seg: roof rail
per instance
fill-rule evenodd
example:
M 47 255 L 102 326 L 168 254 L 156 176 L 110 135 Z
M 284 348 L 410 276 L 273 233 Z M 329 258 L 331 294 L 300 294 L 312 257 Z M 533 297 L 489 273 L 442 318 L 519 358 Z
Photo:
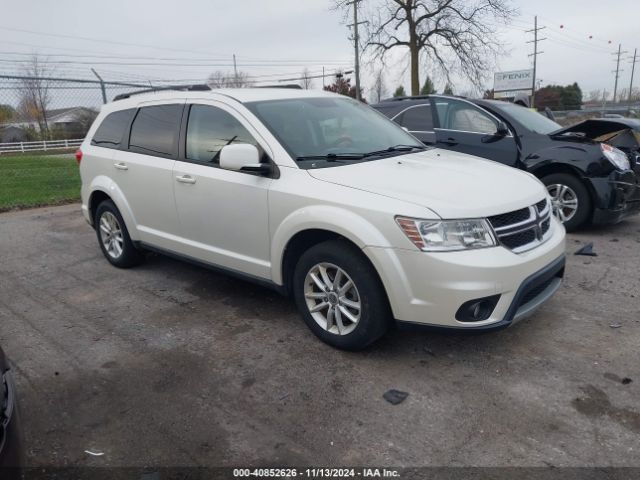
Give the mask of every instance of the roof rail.
M 434 93 L 435 94 L 423 95 L 409 96 L 393 97 L 381 100 L 380 103 L 385 102 L 389 102 L 409 100 L 417 100 L 428 99 L 434 97 L 439 97 L 460 98 L 465 99 L 469 97 L 461 95 L 453 95 Z
M 298 84 L 278 84 L 274 85 L 266 85 L 254 87 L 257 88 L 273 88 L 294 89 L 302 89 L 302 87 Z
M 207 91 L 212 89 L 208 85 L 204 84 L 194 84 L 192 85 L 178 85 L 158 87 L 152 87 L 152 88 L 134 91 L 117 95 L 114 97 L 113 101 L 116 101 L 128 98 L 132 96 L 148 93 L 156 92 L 161 91 Z
M 414 96 L 407 96 L 393 97 L 382 100 L 380 101 L 382 102 L 399 101 L 408 100 L 412 100 L 427 99 L 431 97 L 431 95 L 418 95 Z

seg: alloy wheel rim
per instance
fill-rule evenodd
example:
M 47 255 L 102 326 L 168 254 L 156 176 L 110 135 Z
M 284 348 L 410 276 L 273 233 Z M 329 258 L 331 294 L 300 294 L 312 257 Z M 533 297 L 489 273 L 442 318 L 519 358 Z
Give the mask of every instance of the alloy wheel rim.
M 554 184 L 546 186 L 551 199 L 552 207 L 554 215 L 563 223 L 566 223 L 574 217 L 578 209 L 578 199 L 577 195 L 573 189 L 566 185 L 560 184 Z
M 362 308 L 361 299 L 357 288 L 351 277 L 342 268 L 330 263 L 322 262 L 312 267 L 307 274 L 304 283 L 304 291 L 305 301 L 311 315 L 318 325 L 326 331 L 341 336 L 347 335 L 355 329 L 360 319 Z
M 100 219 L 100 236 L 104 249 L 111 258 L 116 259 L 122 255 L 124 242 L 122 230 L 118 220 L 113 213 L 107 211 L 103 213 Z

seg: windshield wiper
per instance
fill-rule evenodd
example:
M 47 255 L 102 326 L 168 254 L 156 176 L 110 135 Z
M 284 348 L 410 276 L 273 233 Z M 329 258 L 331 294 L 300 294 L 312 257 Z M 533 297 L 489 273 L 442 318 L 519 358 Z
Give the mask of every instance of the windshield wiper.
M 300 156 L 296 157 L 296 161 L 313 160 L 324 160 L 328 162 L 343 160 L 358 160 L 362 159 L 366 155 L 359 153 L 330 153 L 325 155 L 308 155 Z
M 386 149 L 374 151 L 363 154 L 364 157 L 368 157 L 377 155 L 381 155 L 389 153 L 402 152 L 409 152 L 417 149 L 421 151 L 427 149 L 427 146 L 413 145 L 408 145 L 398 144 L 400 145 L 391 146 Z

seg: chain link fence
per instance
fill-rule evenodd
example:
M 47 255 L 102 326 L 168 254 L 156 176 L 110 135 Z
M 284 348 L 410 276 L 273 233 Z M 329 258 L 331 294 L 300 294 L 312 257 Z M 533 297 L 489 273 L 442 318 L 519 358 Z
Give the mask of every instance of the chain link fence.
M 80 181 L 77 165 L 72 153 L 88 131 L 102 104 L 112 100 L 116 95 L 138 89 L 152 88 L 149 84 L 61 78 L 0 75 L 0 211 L 74 201 L 79 199 Z

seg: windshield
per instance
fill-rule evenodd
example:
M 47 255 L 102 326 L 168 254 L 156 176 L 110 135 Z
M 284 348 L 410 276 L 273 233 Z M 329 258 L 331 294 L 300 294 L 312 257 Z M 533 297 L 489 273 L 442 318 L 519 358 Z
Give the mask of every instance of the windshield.
M 425 149 L 424 145 L 396 124 L 363 103 L 346 97 L 342 98 L 321 97 L 317 98 L 300 98 L 252 102 L 245 105 L 265 124 L 297 162 L 309 160 L 343 161 L 368 160 L 390 154 L 396 155 L 417 149 Z
M 545 116 L 539 113 L 522 106 L 504 102 L 499 105 L 491 104 L 506 114 L 510 116 L 516 121 L 532 132 L 540 134 L 548 134 L 561 128 L 561 125 L 551 120 Z

